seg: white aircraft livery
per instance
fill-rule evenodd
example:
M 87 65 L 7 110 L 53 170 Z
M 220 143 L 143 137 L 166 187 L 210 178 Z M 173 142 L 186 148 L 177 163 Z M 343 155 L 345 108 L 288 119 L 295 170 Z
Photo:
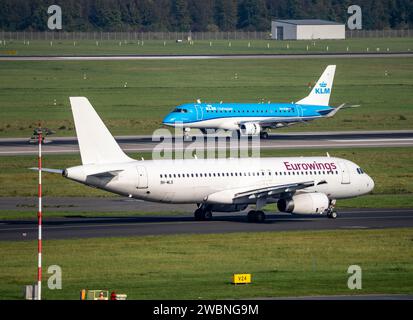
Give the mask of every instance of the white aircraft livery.
M 348 160 L 332 157 L 292 157 L 258 158 L 196 159 L 166 160 L 135 160 L 127 156 L 121 149 L 86 97 L 71 97 L 70 101 L 81 155 L 82 165 L 59 170 L 43 168 L 42 171 L 59 172 L 65 177 L 83 184 L 132 198 L 156 202 L 197 205 L 194 215 L 196 220 L 208 220 L 212 218 L 212 212 L 231 212 L 244 210 L 249 205 L 256 205 L 255 209 L 248 212 L 248 220 L 252 222 L 261 222 L 265 220 L 265 215 L 262 209 L 267 203 L 277 203 L 279 211 L 294 214 L 325 214 L 331 218 L 338 217 L 335 208 L 336 200 L 360 196 L 369 193 L 374 187 L 374 182 L 358 165 Z

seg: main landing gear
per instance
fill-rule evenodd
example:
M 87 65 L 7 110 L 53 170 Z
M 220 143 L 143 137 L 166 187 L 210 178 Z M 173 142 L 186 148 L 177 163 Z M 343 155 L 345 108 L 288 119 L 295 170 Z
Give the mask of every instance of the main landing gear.
M 194 217 L 196 221 L 208 221 L 212 219 L 212 211 L 207 208 L 199 207 L 201 208 L 196 209 L 194 213 Z
M 237 131 L 232 131 L 232 138 L 235 139 L 239 139 L 241 138 L 241 134 L 240 130 L 235 130 Z M 269 135 L 268 132 L 264 131 L 263 131 L 258 135 L 260 135 L 260 139 L 268 139 Z M 252 136 L 247 136 L 250 137 Z
M 252 210 L 248 212 L 247 218 L 248 222 L 254 222 L 261 223 L 265 221 L 266 217 L 264 212 L 260 210 L 254 211 L 256 210 Z
M 331 219 L 335 219 L 339 216 L 338 215 L 335 209 L 336 199 L 335 201 L 334 199 L 330 201 L 330 204 L 327 210 L 326 211 L 327 217 Z

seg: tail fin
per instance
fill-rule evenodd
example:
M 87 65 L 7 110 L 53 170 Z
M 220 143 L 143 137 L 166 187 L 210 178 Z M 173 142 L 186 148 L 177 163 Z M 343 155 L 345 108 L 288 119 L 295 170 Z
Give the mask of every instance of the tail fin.
M 329 65 L 325 70 L 308 96 L 297 102 L 296 104 L 319 105 L 324 106 L 328 106 L 329 104 L 330 95 L 332 90 L 333 82 L 335 73 L 336 65 Z
M 133 161 L 121 149 L 90 103 L 86 97 L 70 97 L 70 101 L 80 150 L 82 162 L 84 164 L 93 164 L 112 163 Z

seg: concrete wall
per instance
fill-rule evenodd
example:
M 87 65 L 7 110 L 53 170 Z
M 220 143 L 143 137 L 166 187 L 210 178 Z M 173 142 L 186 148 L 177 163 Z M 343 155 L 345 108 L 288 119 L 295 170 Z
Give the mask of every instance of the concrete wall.
M 272 39 L 278 40 L 276 28 L 279 27 L 283 27 L 284 31 L 284 40 L 300 40 L 323 39 L 345 39 L 345 25 L 296 25 L 288 23 L 284 23 L 275 21 L 272 21 L 271 25 L 271 29 Z
M 325 39 L 345 39 L 345 25 L 297 25 L 297 40 Z
M 271 38 L 275 40 L 280 40 L 278 39 L 277 38 L 277 33 L 276 28 L 279 27 L 283 27 L 284 29 L 284 40 L 295 40 L 296 38 L 297 26 L 292 24 L 284 23 L 283 23 L 272 21 L 271 26 L 271 34 L 272 34 Z

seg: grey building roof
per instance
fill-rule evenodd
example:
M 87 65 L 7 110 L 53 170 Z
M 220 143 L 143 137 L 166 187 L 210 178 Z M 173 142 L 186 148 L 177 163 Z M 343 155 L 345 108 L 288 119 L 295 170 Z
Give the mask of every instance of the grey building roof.
M 295 19 L 281 20 L 277 19 L 272 21 L 277 22 L 290 24 L 299 25 L 343 25 L 342 23 L 338 23 L 338 22 L 324 20 L 318 19 L 305 19 L 301 20 Z

